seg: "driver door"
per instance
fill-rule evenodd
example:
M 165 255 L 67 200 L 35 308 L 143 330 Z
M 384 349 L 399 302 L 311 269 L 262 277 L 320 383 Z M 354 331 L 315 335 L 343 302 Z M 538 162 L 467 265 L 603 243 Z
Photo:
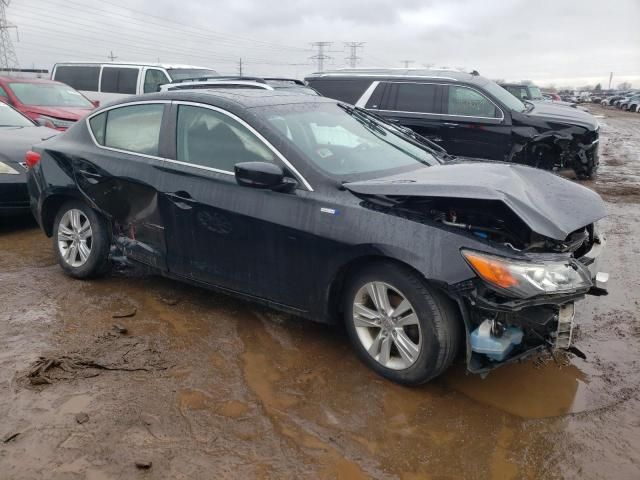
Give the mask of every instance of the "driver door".
M 301 267 L 296 260 L 301 246 L 301 233 L 294 227 L 296 219 L 303 218 L 308 205 L 299 195 L 300 191 L 288 193 L 238 186 L 233 173 L 235 163 L 251 161 L 279 163 L 278 157 L 245 122 L 225 111 L 214 107 L 189 104 L 174 104 L 176 135 L 175 159 L 165 161 L 160 207 L 167 226 L 168 270 L 175 275 L 293 306 L 300 305 L 304 298 L 305 280 L 295 276 L 293 270 Z

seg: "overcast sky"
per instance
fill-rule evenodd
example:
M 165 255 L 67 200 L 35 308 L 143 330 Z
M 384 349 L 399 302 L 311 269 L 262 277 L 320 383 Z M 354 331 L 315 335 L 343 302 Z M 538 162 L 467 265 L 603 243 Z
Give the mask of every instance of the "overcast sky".
M 478 70 L 484 76 L 515 81 L 530 79 L 541 85 L 576 86 L 600 82 L 607 88 L 610 72 L 614 71 L 613 86 L 625 80 L 640 88 L 640 0 L 298 0 L 290 2 L 247 0 L 13 0 L 7 10 L 8 20 L 19 27 L 19 41 L 12 35 L 21 66 L 49 68 L 56 62 L 71 60 L 106 60 L 111 51 L 121 61 L 158 61 L 210 66 L 223 73 L 238 73 L 238 58 L 243 57 L 245 74 L 302 76 L 316 70 L 311 42 L 331 41 L 325 68 L 346 67 L 344 42 L 366 42 L 358 54 L 362 59 L 358 66 L 401 67 L 401 60 L 411 60 L 414 67 L 431 65 Z

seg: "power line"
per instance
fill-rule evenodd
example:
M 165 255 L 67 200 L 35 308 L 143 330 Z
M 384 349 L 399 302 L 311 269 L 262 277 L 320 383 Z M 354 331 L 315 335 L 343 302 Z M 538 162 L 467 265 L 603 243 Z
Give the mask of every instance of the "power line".
M 363 48 L 366 42 L 345 42 L 344 45 L 349 48 L 350 55 L 344 59 L 348 61 L 351 68 L 356 68 L 357 64 L 362 58 L 357 56 L 357 48 Z
M 333 42 L 328 42 L 314 42 L 310 45 L 317 48 L 317 54 L 310 57 L 309 58 L 317 61 L 317 68 L 320 73 L 324 70 L 324 61 L 333 58 L 325 54 L 325 48 L 331 46 Z
M 0 0 L 0 68 L 7 69 L 19 69 L 19 63 L 10 37 L 9 30 L 15 28 L 17 33 L 17 26 L 8 23 L 6 17 L 6 8 L 9 6 L 10 0 Z

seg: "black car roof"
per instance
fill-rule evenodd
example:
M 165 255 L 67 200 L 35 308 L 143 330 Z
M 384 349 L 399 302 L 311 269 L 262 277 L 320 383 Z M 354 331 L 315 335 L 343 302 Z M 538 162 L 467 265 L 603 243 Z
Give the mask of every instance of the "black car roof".
M 117 102 L 110 104 L 111 107 L 116 105 L 142 101 L 165 100 L 187 101 L 222 106 L 230 104 L 243 108 L 302 103 L 330 103 L 336 101 L 323 97 L 297 93 L 293 90 L 241 89 L 237 88 L 227 89 L 222 88 L 206 89 L 192 90 L 178 90 L 128 97 Z
M 477 74 L 477 72 L 471 73 L 453 70 L 413 69 L 394 68 L 386 69 L 357 69 L 344 69 L 314 73 L 306 77 L 305 80 L 330 79 L 339 79 L 362 78 L 377 80 L 389 78 L 400 78 L 408 80 L 427 80 L 438 79 L 446 81 L 461 81 L 480 85 L 486 83 L 487 79 Z

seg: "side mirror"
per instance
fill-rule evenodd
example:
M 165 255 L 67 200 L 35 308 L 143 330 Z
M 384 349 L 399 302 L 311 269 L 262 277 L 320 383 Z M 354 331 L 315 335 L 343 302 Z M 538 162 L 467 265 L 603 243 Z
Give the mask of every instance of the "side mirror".
M 101 107 L 100 106 L 100 101 L 98 100 L 95 100 L 91 101 L 91 102 L 95 108 Z
M 265 189 L 280 190 L 292 190 L 296 185 L 295 181 L 285 176 L 284 170 L 280 166 L 267 162 L 242 162 L 235 165 L 234 169 L 236 182 L 241 186 Z

